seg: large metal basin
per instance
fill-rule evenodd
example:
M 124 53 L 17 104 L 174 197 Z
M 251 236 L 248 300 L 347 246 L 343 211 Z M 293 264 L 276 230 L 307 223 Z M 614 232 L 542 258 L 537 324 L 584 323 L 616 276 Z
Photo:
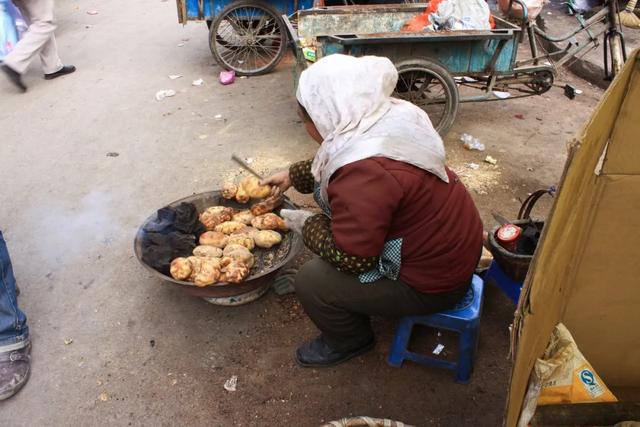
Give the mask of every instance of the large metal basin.
M 192 283 L 178 280 L 161 273 L 143 262 L 141 245 L 145 226 L 157 218 L 155 213 L 147 218 L 139 228 L 134 241 L 134 252 L 139 262 L 156 277 L 169 284 L 176 286 L 191 295 L 201 297 L 214 304 L 227 305 L 237 305 L 249 302 L 257 298 L 266 292 L 271 281 L 279 269 L 299 253 L 303 246 L 302 237 L 296 233 L 292 232 L 285 233 L 281 244 L 271 249 L 263 249 L 257 248 L 253 251 L 256 258 L 256 264 L 252 269 L 250 276 L 243 282 L 238 284 L 220 283 L 204 287 L 199 287 Z M 175 207 L 184 202 L 194 203 L 199 213 L 203 211 L 208 207 L 218 205 L 228 206 L 238 209 L 246 209 L 248 205 L 244 205 L 222 198 L 220 190 L 196 194 L 173 202 L 167 206 Z M 292 209 L 298 208 L 290 200 L 286 199 L 281 208 Z

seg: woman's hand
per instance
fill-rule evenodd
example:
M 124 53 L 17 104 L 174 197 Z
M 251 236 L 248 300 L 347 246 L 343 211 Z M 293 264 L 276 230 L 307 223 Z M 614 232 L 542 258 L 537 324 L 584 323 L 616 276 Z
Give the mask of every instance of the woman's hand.
M 289 171 L 288 169 L 272 175 L 269 177 L 264 179 L 259 183 L 262 185 L 270 185 L 275 187 L 271 194 L 279 194 L 283 193 L 292 186 L 291 180 L 289 175 Z

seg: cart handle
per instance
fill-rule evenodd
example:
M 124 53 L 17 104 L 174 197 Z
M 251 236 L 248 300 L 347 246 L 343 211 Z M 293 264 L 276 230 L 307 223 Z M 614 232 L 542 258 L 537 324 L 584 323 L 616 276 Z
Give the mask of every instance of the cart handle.
M 522 20 L 526 22 L 527 20 L 528 22 L 528 8 L 524 2 L 523 0 L 510 0 L 508 12 L 509 13 L 511 12 L 514 1 L 519 4 L 522 8 L 523 12 Z
M 529 19 L 528 8 L 523 0 L 510 0 L 509 7 L 509 8 L 507 12 L 509 14 L 511 13 L 512 7 L 514 2 L 518 3 L 521 7 L 522 9 L 521 28 L 522 31 L 521 36 L 522 37 L 526 29 L 527 25 Z

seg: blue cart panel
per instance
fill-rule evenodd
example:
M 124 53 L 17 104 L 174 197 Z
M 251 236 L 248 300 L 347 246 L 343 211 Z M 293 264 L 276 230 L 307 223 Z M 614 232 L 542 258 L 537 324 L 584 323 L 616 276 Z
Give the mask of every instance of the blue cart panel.
M 406 33 L 400 31 L 403 24 L 424 10 L 426 4 L 404 4 L 400 5 L 333 7 L 300 11 L 298 15 L 298 27 L 293 39 L 312 41 L 319 57 L 336 53 L 341 53 L 356 56 L 371 55 L 386 56 L 396 63 L 410 58 L 425 58 L 436 61 L 446 68 L 449 73 L 455 76 L 464 75 L 511 74 L 513 70 L 517 54 L 520 28 L 495 16 L 496 28 L 488 30 Z
M 179 0 L 178 6 L 179 10 L 180 22 L 184 23 L 189 20 L 212 20 L 219 15 L 223 8 L 235 1 L 233 0 Z M 301 9 L 310 9 L 313 5 L 313 0 L 265 0 L 266 3 L 274 8 L 281 14 L 290 15 Z M 182 17 L 182 12 L 187 15 Z M 181 5 L 182 1 L 185 4 Z
M 369 55 L 386 56 L 394 62 L 412 58 L 428 58 L 436 61 L 443 65 L 451 75 L 468 76 L 494 74 L 512 74 L 519 44 L 513 31 L 496 29 L 489 31 L 456 32 L 456 34 L 424 33 L 413 35 L 404 33 L 391 33 L 376 35 L 344 35 L 318 37 L 320 57 L 336 53 L 341 53 L 357 56 Z

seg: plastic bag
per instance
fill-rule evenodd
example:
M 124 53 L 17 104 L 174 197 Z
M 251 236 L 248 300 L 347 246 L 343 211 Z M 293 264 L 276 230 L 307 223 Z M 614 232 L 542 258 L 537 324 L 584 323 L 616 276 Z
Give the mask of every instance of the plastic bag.
M 229 71 L 221 71 L 219 75 L 219 82 L 223 85 L 229 85 L 233 83 L 234 83 L 236 77 L 234 69 Z
M 20 11 L 10 0 L 0 0 L 0 60 L 2 60 L 14 47 L 17 42 L 21 39 L 23 35 L 28 29 L 28 25 Z
M 563 324 L 559 323 L 556 327 L 542 358 L 536 360 L 518 426 L 527 426 L 533 415 L 537 405 L 568 404 L 602 402 L 617 402 L 616 398 L 603 382 L 579 350 L 571 334 Z
M 13 48 L 18 41 L 19 37 L 18 29 L 15 20 L 15 8 L 10 1 L 0 0 L 0 60 L 4 58 Z
M 534 369 L 537 377 L 541 379 L 541 391 L 538 401 L 539 405 L 571 403 L 604 402 L 613 402 L 618 401 L 609 390 L 579 350 L 571 334 L 563 324 L 558 324 L 552 337 L 550 344 L 544 354 L 543 358 L 537 361 Z
M 402 32 L 441 31 L 470 30 L 487 30 L 495 27 L 488 5 L 484 0 L 432 0 L 427 6 L 424 12 L 409 20 L 402 28 Z

